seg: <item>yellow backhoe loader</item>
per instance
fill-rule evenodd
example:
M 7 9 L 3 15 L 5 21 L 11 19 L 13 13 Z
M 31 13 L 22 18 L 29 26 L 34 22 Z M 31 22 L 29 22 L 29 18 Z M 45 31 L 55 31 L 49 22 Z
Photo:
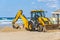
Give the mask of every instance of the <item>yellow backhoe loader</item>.
M 30 21 L 28 21 L 28 20 L 22 13 L 24 12 L 21 10 L 19 10 L 15 17 L 15 18 L 12 23 L 13 27 L 13 28 L 17 28 L 18 29 L 20 27 L 15 27 L 15 24 L 18 19 L 21 18 L 24 24 L 24 28 L 31 31 L 31 30 L 34 31 L 36 30 L 40 32 L 41 31 L 46 31 L 46 27 L 45 29 L 46 25 L 51 25 L 51 21 L 46 17 L 45 16 L 45 11 L 41 10 L 32 10 L 31 13 Z

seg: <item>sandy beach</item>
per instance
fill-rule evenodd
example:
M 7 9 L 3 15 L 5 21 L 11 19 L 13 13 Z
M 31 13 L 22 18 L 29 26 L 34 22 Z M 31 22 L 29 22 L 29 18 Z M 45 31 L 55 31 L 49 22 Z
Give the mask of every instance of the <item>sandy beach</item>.
M 32 32 L 23 30 L 17 29 L 15 29 L 7 27 L 5 28 L 0 30 L 0 40 L 60 40 L 60 30 L 50 30 L 47 32 L 39 32 L 33 31 L 35 32 L 31 31 Z

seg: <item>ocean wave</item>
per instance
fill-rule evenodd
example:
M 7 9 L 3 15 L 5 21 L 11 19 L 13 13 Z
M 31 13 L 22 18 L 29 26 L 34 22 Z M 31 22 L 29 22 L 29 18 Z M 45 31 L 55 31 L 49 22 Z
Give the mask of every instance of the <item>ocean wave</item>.
M 0 24 L 12 24 L 12 20 L 0 20 Z M 15 23 L 19 23 L 22 24 L 24 23 L 20 20 L 19 20 Z
M 12 22 L 14 19 L 14 17 L 1 17 L 0 20 L 0 24 L 12 24 Z M 18 23 L 23 24 L 23 23 L 22 19 L 17 19 L 19 20 L 15 23 Z M 30 20 L 29 18 L 28 20 Z

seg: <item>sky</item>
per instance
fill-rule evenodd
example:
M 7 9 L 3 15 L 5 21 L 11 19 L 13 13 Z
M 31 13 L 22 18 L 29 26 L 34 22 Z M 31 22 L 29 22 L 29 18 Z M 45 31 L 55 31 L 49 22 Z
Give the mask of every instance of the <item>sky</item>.
M 42 9 L 48 12 L 44 14 L 48 17 L 51 17 L 53 11 L 57 11 L 55 10 L 60 9 L 60 0 L 0 0 L 0 17 L 15 17 L 16 13 L 17 15 L 18 10 L 23 10 L 23 14 L 27 17 L 30 17 L 30 14 L 31 10 L 38 10 Z

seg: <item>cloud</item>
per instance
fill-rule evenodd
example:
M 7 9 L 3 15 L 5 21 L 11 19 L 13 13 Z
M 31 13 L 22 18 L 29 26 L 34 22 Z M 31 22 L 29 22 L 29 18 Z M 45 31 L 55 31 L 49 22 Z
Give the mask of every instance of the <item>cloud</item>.
M 47 0 L 50 1 L 58 1 L 56 0 Z
M 55 2 L 59 0 L 57 0 L 36 0 L 39 2 Z
M 39 2 L 46 2 L 46 0 L 36 0 Z
M 58 4 L 58 0 L 36 0 L 39 2 L 46 2 L 48 4 L 45 4 L 49 7 L 54 7 L 54 8 L 58 6 L 57 2 Z
M 39 2 L 44 1 L 42 0 L 36 0 Z
M 39 2 L 45 2 L 54 1 L 58 1 L 56 0 L 36 0 Z
M 47 6 L 53 8 L 57 8 L 59 6 L 56 4 L 47 4 Z
M 37 0 L 37 2 L 45 2 L 47 4 L 44 4 L 48 6 L 46 7 L 53 8 L 58 8 L 58 0 Z
M 46 5 L 51 8 L 58 8 L 58 0 L 49 0 L 49 3 L 48 1 Z
M 32 4 L 35 4 L 35 2 L 32 2 Z

